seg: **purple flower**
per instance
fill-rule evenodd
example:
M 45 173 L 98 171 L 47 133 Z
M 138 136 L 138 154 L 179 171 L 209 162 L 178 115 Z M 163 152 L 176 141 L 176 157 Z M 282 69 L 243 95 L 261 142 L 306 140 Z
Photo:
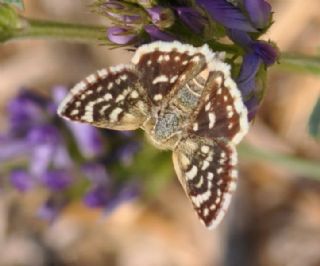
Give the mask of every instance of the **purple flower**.
M 265 28 L 266 27 L 270 24 L 271 20 L 271 6 L 267 1 L 263 0 L 243 0 L 243 2 L 244 6 L 247 11 L 251 21 L 256 28 L 261 29 Z
M 42 126 L 37 126 L 31 129 L 27 137 L 27 139 L 32 146 L 31 152 L 30 163 L 30 169 L 33 175 L 38 177 L 45 173 L 55 154 L 56 148 L 58 147 L 60 135 L 57 129 L 52 125 L 40 125 Z
M 144 27 L 145 31 L 149 34 L 152 40 L 172 41 L 176 40 L 176 37 L 166 32 L 160 30 L 160 29 L 153 25 L 148 25 Z
M 99 185 L 97 184 L 88 191 L 84 197 L 84 203 L 89 207 L 95 208 L 98 207 L 103 207 L 107 204 L 110 199 L 108 188 L 106 185 Z
M 139 151 L 140 146 L 138 142 L 129 142 L 129 139 L 128 142 L 120 147 L 119 148 L 117 151 L 117 156 L 123 164 L 128 166 L 128 165 L 132 164 L 133 158 L 135 154 Z
M 66 122 L 67 125 L 70 130 L 73 134 L 80 150 L 81 150 L 82 155 L 87 158 L 92 158 L 101 155 L 103 151 L 103 143 L 101 137 L 98 130 L 90 125 L 80 124 L 81 123 Z
M 266 66 L 270 66 L 274 64 L 277 60 L 279 56 L 278 50 L 277 49 L 273 44 L 263 41 L 256 41 L 251 44 L 251 48 L 257 56 L 259 56 L 263 61 Z
M 1 148 L 0 157 L 0 163 L 6 161 L 20 157 L 25 157 L 29 155 L 32 147 L 31 143 L 30 143 L 24 139 L 17 139 L 9 135 L 10 136 L 0 136 L 0 150 Z
M 106 184 L 110 182 L 110 176 L 105 167 L 99 163 L 88 163 L 82 166 L 82 170 L 86 177 L 93 183 Z
M 21 192 L 25 192 L 29 190 L 34 186 L 35 182 L 30 174 L 27 170 L 23 169 L 15 169 L 11 171 L 10 176 L 10 181 L 13 186 L 18 190 Z
M 248 53 L 244 56 L 239 75 L 236 81 L 239 89 L 244 97 L 248 96 L 248 95 L 254 91 L 255 87 L 255 78 L 259 68 L 262 61 L 258 55 L 254 52 L 249 52 L 251 53 Z
M 54 191 L 58 191 L 63 190 L 70 186 L 73 180 L 73 178 L 72 174 L 70 170 L 60 169 L 56 169 L 52 170 L 49 170 L 42 175 L 42 181 L 50 190 Z
M 137 183 L 132 181 L 123 185 L 113 196 L 107 203 L 104 207 L 106 214 L 108 214 L 112 212 L 115 208 L 121 204 L 126 202 L 131 201 L 136 198 L 140 193 L 140 189 Z
M 110 41 L 116 44 L 125 45 L 132 43 L 133 43 L 136 38 L 136 34 L 135 34 L 127 29 L 115 26 L 113 27 L 109 27 L 107 30 L 107 36 Z
M 196 0 L 196 3 L 209 13 L 213 19 L 227 28 L 240 30 L 248 32 L 256 32 L 256 30 L 251 24 L 246 17 L 241 11 L 241 10 L 225 0 Z
M 24 89 L 20 91 L 17 97 L 8 102 L 7 110 L 9 119 L 9 123 L 11 134 L 18 135 L 23 135 L 31 127 L 36 124 L 39 124 L 45 120 L 45 116 L 43 110 L 46 104 L 46 100 L 40 96 L 34 94 L 27 90 Z
M 177 7 L 175 9 L 178 15 L 182 22 L 196 33 L 200 33 L 203 31 L 204 27 L 204 23 L 205 23 L 204 19 L 197 11 L 192 8 L 188 7 Z

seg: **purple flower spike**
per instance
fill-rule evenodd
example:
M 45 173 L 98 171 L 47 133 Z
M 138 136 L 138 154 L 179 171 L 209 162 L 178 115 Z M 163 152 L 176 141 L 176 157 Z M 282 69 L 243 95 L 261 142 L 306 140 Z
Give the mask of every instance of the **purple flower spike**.
M 185 24 L 195 32 L 197 33 L 201 33 L 203 31 L 204 25 L 204 19 L 197 11 L 192 8 L 188 7 L 179 7 L 175 9 L 179 17 L 182 21 Z
M 154 41 L 157 40 L 168 41 L 172 41 L 176 40 L 176 37 L 170 34 L 160 30 L 160 29 L 153 25 L 148 25 L 144 27 L 145 31 L 150 35 L 152 40 Z
M 109 40 L 114 43 L 117 44 L 124 45 L 132 43 L 136 37 L 136 35 L 130 32 L 126 29 L 118 27 L 109 27 L 107 30 L 107 35 Z
M 12 170 L 10 174 L 10 181 L 11 183 L 15 188 L 21 192 L 25 192 L 31 189 L 34 185 L 34 181 L 32 177 L 26 170 L 20 169 L 14 169 L 16 170 Z
M 196 0 L 197 4 L 199 5 L 210 14 L 212 18 L 221 24 L 228 28 L 232 29 L 236 29 L 248 32 L 256 32 L 256 30 L 250 23 L 244 14 L 242 14 L 241 10 L 225 0 Z
M 244 0 L 243 2 L 244 6 L 247 11 L 250 18 L 255 27 L 259 29 L 263 29 L 264 28 L 270 24 L 271 14 L 271 5 L 267 2 L 264 0 Z
M 108 189 L 105 185 L 97 185 L 95 186 L 88 191 L 83 200 L 86 205 L 92 208 L 102 207 L 106 205 L 109 200 L 109 196 Z
M 50 189 L 54 191 L 59 191 L 64 189 L 68 187 L 72 182 L 73 178 L 70 172 L 70 171 L 59 169 L 61 170 L 50 170 L 43 174 L 42 179 L 43 183 Z

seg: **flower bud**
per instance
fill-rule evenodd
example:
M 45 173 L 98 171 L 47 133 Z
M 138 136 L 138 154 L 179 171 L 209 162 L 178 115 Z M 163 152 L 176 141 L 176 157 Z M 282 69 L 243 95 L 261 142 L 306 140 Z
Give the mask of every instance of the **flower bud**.
M 171 27 L 173 24 L 175 19 L 172 10 L 168 8 L 165 8 L 158 6 L 156 7 L 155 7 L 147 9 L 147 11 L 149 14 L 151 18 L 152 23 L 158 27 L 158 28 L 163 29 Z
M 243 2 L 244 6 L 247 11 L 251 21 L 256 28 L 261 29 L 265 28 L 265 27 L 269 26 L 269 25 L 271 21 L 271 7 L 269 3 L 264 0 L 244 0 Z
M 134 6 L 129 3 L 112 0 L 98 5 L 97 11 L 101 14 L 106 16 L 113 22 L 120 25 L 133 27 L 140 28 L 144 25 L 148 23 L 147 17 L 145 11 L 141 8 Z
M 0 42 L 3 42 L 9 39 L 13 35 L 15 31 L 19 29 L 20 20 L 19 16 L 15 10 L 13 8 L 6 4 L 0 4 Z
M 133 43 L 136 37 L 136 34 L 129 30 L 124 28 L 118 27 L 114 26 L 116 27 L 109 27 L 107 30 L 107 36 L 110 41 L 116 44 L 125 45 L 132 43 Z

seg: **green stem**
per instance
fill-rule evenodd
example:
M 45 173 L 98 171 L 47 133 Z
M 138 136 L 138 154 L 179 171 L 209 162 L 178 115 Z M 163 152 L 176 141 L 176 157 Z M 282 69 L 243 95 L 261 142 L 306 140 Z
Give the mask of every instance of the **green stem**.
M 312 161 L 303 159 L 295 156 L 281 154 L 270 151 L 261 150 L 254 147 L 245 143 L 244 143 L 239 146 L 238 152 L 239 151 L 239 156 L 247 159 L 256 160 L 267 161 L 274 164 L 285 167 L 298 174 L 313 178 L 319 181 L 320 179 L 320 166 L 319 162 Z
M 32 38 L 52 38 L 56 39 L 76 41 L 87 42 L 93 42 L 99 40 L 105 39 L 105 27 L 101 26 L 94 26 L 74 24 L 68 23 L 48 21 L 23 18 L 22 19 L 21 27 L 17 30 L 13 32 L 11 39 Z
M 320 56 L 311 56 L 295 54 L 289 54 L 283 53 L 280 59 L 280 63 L 278 66 L 282 68 L 287 70 L 291 70 L 306 73 L 312 73 L 310 74 L 320 75 Z

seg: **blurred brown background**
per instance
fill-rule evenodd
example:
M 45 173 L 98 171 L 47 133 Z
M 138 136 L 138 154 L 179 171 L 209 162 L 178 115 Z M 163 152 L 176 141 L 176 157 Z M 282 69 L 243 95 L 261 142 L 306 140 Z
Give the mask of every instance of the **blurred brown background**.
M 199 222 L 177 181 L 172 176 L 172 181 L 150 202 L 125 204 L 105 220 L 97 211 L 89 210 L 76 203 L 68 207 L 59 220 L 50 226 L 35 219 L 34 214 L 42 195 L 20 195 L 14 192 L 0 194 L 0 266 L 24 265 L 29 266 L 66 265 L 85 266 L 90 265 L 149 266 L 204 266 L 208 265 L 245 266 L 249 265 L 274 266 L 320 266 L 320 182 L 297 174 L 291 170 L 260 161 L 241 160 L 238 189 L 224 221 L 215 231 L 206 231 Z M 5 127 L 4 104 L 22 85 L 43 91 L 48 90 L 54 85 L 61 84 L 70 86 L 88 74 L 101 67 L 127 62 L 131 54 L 124 50 L 109 50 L 104 46 L 78 44 L 43 40 L 24 40 L 0 45 L 0 128 Z M 268 89 L 263 105 L 247 139 L 249 143 L 261 148 L 320 161 L 320 145 L 307 134 L 307 122 L 313 107 L 320 93 L 320 79 L 315 76 L 282 71 L 275 66 L 269 76 Z M 282 50 L 310 54 L 320 53 L 320 0 L 281 0 L 272 2 L 275 14 L 275 24 L 264 38 L 274 40 Z M 103 22 L 89 12 L 89 0 L 26 0 L 26 15 L 30 17 L 57 19 L 68 21 L 98 24 Z

